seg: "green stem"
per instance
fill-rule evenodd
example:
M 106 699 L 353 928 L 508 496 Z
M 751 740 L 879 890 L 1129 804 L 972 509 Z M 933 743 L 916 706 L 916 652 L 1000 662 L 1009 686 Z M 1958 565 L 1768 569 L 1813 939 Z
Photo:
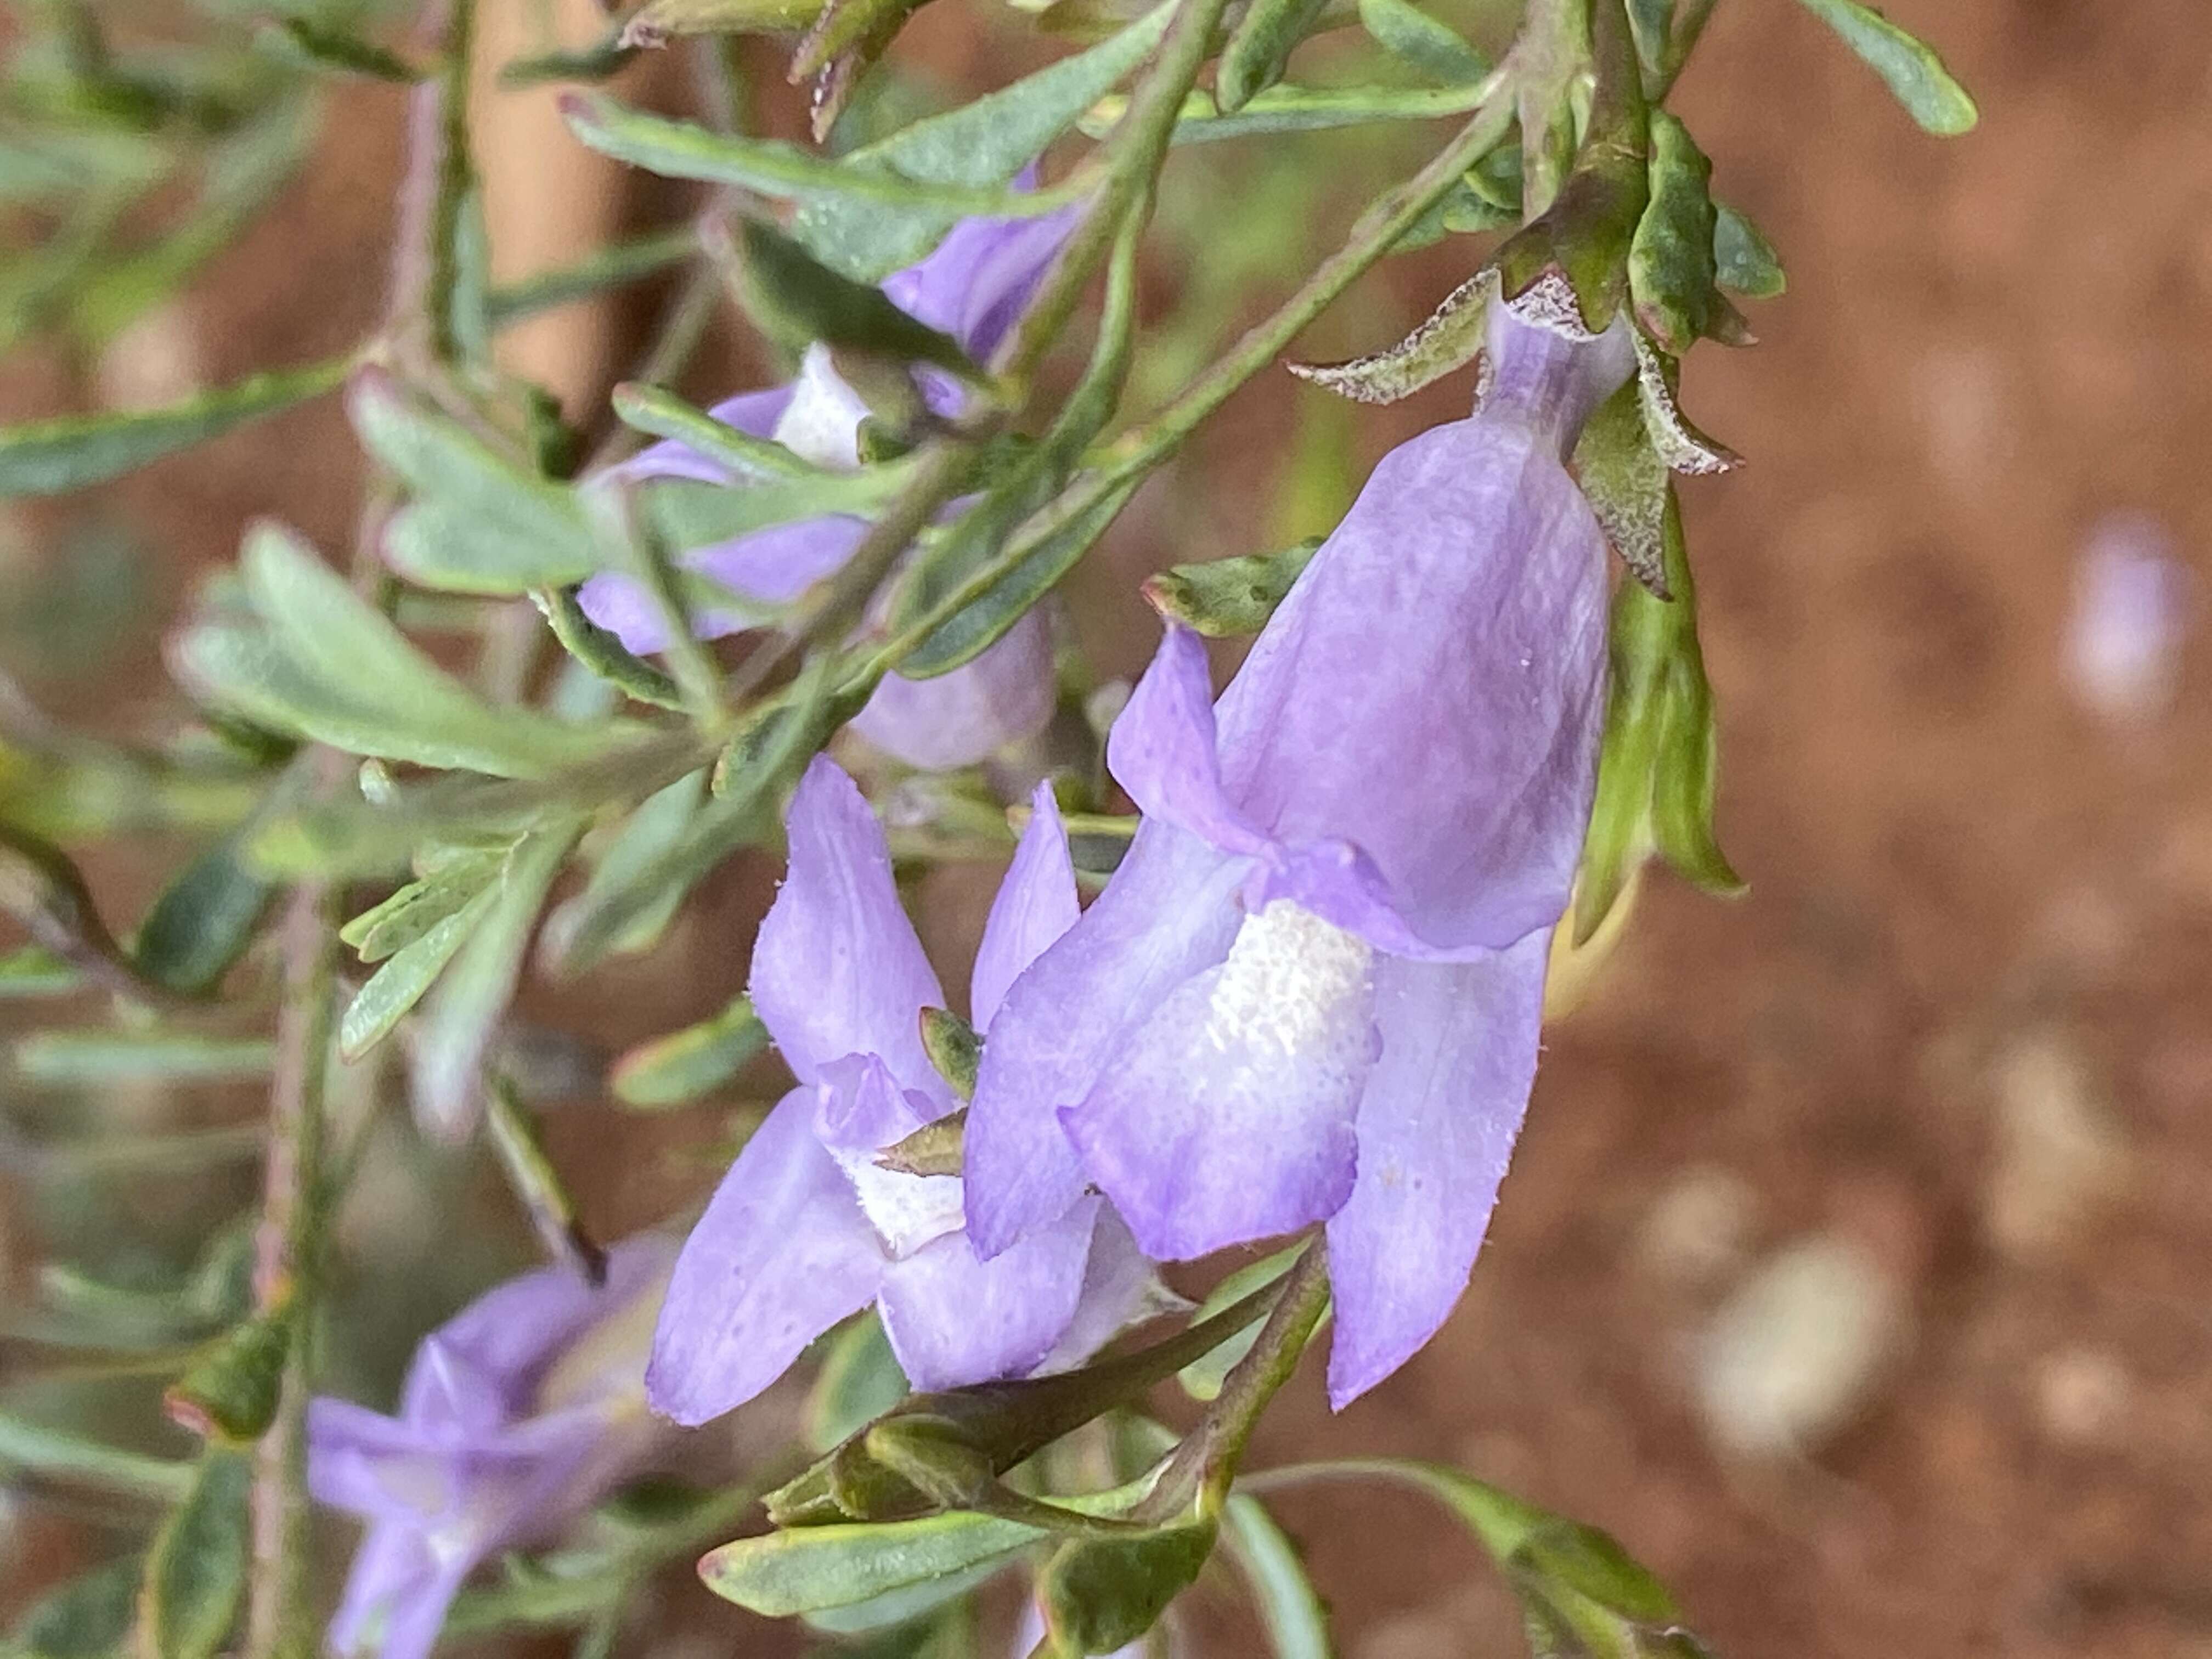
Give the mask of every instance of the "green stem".
M 278 1022 L 276 1067 L 271 1091 L 270 1139 L 256 1273 L 257 1304 L 263 1315 L 288 1311 L 294 1333 L 284 1365 L 277 1413 L 257 1449 L 252 1504 L 252 1559 L 245 1659 L 312 1659 L 318 1647 L 308 1576 L 309 1507 L 306 1485 L 305 1419 L 310 1387 L 311 1329 L 319 1292 L 327 1184 L 324 1175 L 325 1081 L 335 1017 L 335 978 L 338 951 L 335 894 L 319 883 L 295 889 L 281 931 L 285 993 Z
M 469 84 L 474 42 L 475 0 L 450 0 L 445 44 L 437 83 L 438 138 L 435 191 L 428 228 L 428 275 L 424 302 L 429 352 L 434 362 L 450 364 L 462 356 L 463 344 L 455 328 L 455 295 L 460 282 L 460 240 L 468 200 L 476 185 L 467 117 Z

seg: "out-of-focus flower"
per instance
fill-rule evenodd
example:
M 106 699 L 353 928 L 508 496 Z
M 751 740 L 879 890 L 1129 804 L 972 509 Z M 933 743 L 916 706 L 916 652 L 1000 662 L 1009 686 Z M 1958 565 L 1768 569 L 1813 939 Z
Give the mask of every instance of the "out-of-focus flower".
M 651 1459 L 670 1431 L 647 1410 L 643 1382 L 649 1323 L 674 1256 L 673 1241 L 645 1234 L 611 1249 L 605 1284 L 595 1289 L 568 1268 L 549 1267 L 521 1275 L 482 1297 L 422 1342 L 409 1370 L 396 1418 L 331 1397 L 313 1401 L 307 1419 L 309 1486 L 317 1501 L 355 1513 L 369 1522 L 328 1637 L 333 1651 L 352 1654 L 377 1641 L 384 1659 L 421 1659 L 431 1652 L 452 1600 L 476 1565 L 504 1550 L 551 1539 Z
M 2066 662 L 2075 693 L 2094 713 L 2116 720 L 2145 720 L 2166 712 L 2175 696 L 2191 596 L 2189 572 L 2172 555 L 2171 538 L 2157 522 L 2137 514 L 2109 517 L 2096 527 L 2076 568 Z
M 924 682 L 889 675 L 854 724 L 871 742 L 908 764 L 931 770 L 969 764 L 1042 728 L 1056 702 L 1048 619 L 1033 611 L 972 663 Z M 1080 214 L 1072 208 L 1036 218 L 963 221 L 924 261 L 885 280 L 884 293 L 910 314 L 954 337 L 972 359 L 987 361 L 1022 310 Z M 818 466 L 847 471 L 860 465 L 859 435 L 867 407 L 836 372 L 819 343 L 805 352 L 798 379 L 788 385 L 739 395 L 712 409 L 713 417 L 750 436 L 775 439 Z M 683 554 L 682 562 L 732 591 L 765 604 L 786 604 L 844 565 L 866 531 L 865 521 L 840 514 L 780 526 Z M 660 615 L 632 579 L 604 574 L 584 583 L 578 599 L 586 614 L 639 653 L 659 650 L 667 643 Z M 629 479 L 677 478 L 734 485 L 738 483 L 718 464 L 682 443 L 664 441 L 618 468 Z M 939 414 L 956 413 L 963 393 L 951 380 L 925 369 L 921 378 L 926 399 Z M 702 635 L 711 637 L 750 626 L 740 612 L 708 609 L 696 617 Z
M 757 1010 L 799 1082 L 769 1114 L 725 1178 L 682 1250 L 656 1333 L 647 1386 L 654 1408 L 685 1424 L 702 1423 L 755 1397 L 832 1324 L 874 1303 L 905 1376 L 925 1391 L 1075 1364 L 1133 1320 L 1169 1305 L 1152 1268 L 1103 1200 L 1079 1194 L 1041 1227 L 985 1263 L 963 1232 L 962 1178 L 884 1168 L 878 1155 L 957 1104 L 922 1048 L 920 1014 L 945 1002 L 937 978 L 900 903 L 883 831 L 854 783 L 833 762 L 817 757 L 796 790 L 788 812 L 789 874 L 757 937 L 749 988 Z M 1014 977 L 1076 919 L 1078 901 L 1065 836 L 1048 788 L 1039 788 L 1034 814 L 990 916 L 971 980 L 975 1024 L 987 1028 Z
M 1337 1316 L 1329 1389 L 1340 1407 L 1402 1364 L 1435 1332 L 1465 1285 L 1534 1078 L 1548 935 L 1565 904 L 1586 826 L 1604 704 L 1607 559 L 1602 533 L 1563 463 L 1589 413 L 1626 377 L 1632 357 L 1621 328 L 1592 341 L 1528 325 L 1497 305 L 1489 322 L 1492 386 L 1477 416 L 1429 431 L 1385 457 L 1340 528 L 1317 552 L 1217 706 L 1200 640 L 1174 626 L 1109 737 L 1109 765 L 1146 818 L 1102 898 L 1013 988 L 985 1050 L 967 1138 L 969 1231 L 987 1254 L 1047 1230 L 1093 1184 L 1112 1200 L 1147 1255 L 1176 1261 L 1326 1220 Z

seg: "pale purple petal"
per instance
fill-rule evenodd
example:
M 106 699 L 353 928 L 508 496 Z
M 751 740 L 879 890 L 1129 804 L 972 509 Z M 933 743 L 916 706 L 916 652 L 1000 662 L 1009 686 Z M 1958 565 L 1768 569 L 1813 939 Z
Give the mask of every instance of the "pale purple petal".
M 1038 783 L 1031 799 L 1032 813 L 989 913 L 971 975 L 970 1018 L 976 1030 L 986 1031 L 1017 976 L 1073 926 L 1081 912 L 1067 840 L 1051 784 L 1048 781 Z
M 1119 1062 L 1126 1030 L 1177 985 L 1224 959 L 1243 917 L 1234 891 L 1244 862 L 1165 823 L 1142 823 L 1114 880 L 1072 929 L 1014 981 L 989 1030 L 963 1140 L 969 1229 L 981 1255 L 993 1257 L 1024 1232 L 1053 1221 L 1079 1197 L 1086 1183 L 1080 1164 L 1057 1119 L 1058 1109 L 1081 1103 L 1108 1065 Z
M 1118 1055 L 1080 1105 L 1060 1115 L 1086 1171 L 1113 1202 L 1144 1252 L 1159 1260 L 1189 1260 L 1227 1246 L 1288 1232 L 1332 1214 L 1351 1193 L 1358 1157 L 1353 1121 L 1376 1049 L 1370 951 L 1362 943 L 1288 904 L 1277 904 L 1244 925 L 1224 963 L 1185 981 L 1117 1045 Z
M 1204 837 L 1225 851 L 1252 854 L 1264 849 L 1267 840 L 1224 794 L 1209 668 L 1203 640 L 1190 629 L 1170 623 L 1154 657 L 1109 733 L 1107 757 L 1109 771 L 1142 812 Z
M 1492 306 L 1486 325 L 1486 392 L 1480 412 L 1494 421 L 1515 422 L 1534 434 L 1562 460 L 1571 454 L 1587 418 L 1626 380 L 1637 360 L 1626 318 L 1619 319 L 1596 340 L 1553 327 L 1524 322 L 1502 303 Z
M 1382 1048 L 1358 1111 L 1359 1173 L 1351 1200 L 1328 1223 L 1328 1239 L 1336 1324 L 1328 1377 L 1331 1401 L 1339 1410 L 1406 1362 L 1442 1325 L 1465 1287 L 1527 1107 L 1535 1065 L 1549 937 L 1547 930 L 1489 959 L 1448 965 L 1380 962 L 1375 984 Z
M 939 983 L 899 899 L 884 832 L 854 783 L 834 762 L 819 756 L 808 766 L 787 813 L 789 873 L 757 933 L 749 988 L 756 1009 L 793 1073 L 803 1081 L 815 1081 L 829 1062 L 854 1053 L 878 1054 L 902 1085 L 933 1091 L 943 1088 L 921 1046 L 917 1019 L 921 1007 L 945 1006 Z
M 1080 1200 L 1054 1221 L 1027 1236 L 988 1262 L 980 1260 L 963 1233 L 948 1234 L 885 1271 L 879 1302 L 884 1329 L 903 1371 L 915 1389 L 926 1392 L 1024 1374 L 1041 1363 L 1073 1320 L 1080 1296 L 1099 1200 Z
M 384 1520 L 416 1519 L 448 1508 L 454 1499 L 448 1453 L 433 1437 L 439 1435 L 349 1401 L 328 1396 L 310 1401 L 307 1419 L 308 1489 L 317 1502 L 366 1517 Z
M 883 289 L 896 304 L 922 321 L 952 336 L 975 362 L 987 362 L 1029 301 L 1049 264 L 1082 217 L 1085 206 L 1076 204 L 1047 215 L 1019 219 L 968 219 L 957 225 L 925 260 L 886 279 Z
M 678 562 L 732 592 L 767 605 L 787 604 L 842 568 L 866 531 L 865 521 L 846 516 L 828 516 L 776 526 L 682 554 Z M 617 635 L 634 653 L 648 654 L 666 648 L 669 635 L 659 610 L 634 578 L 611 571 L 588 578 L 577 591 L 579 606 L 591 621 Z M 714 638 L 758 625 L 756 620 L 737 610 L 708 605 L 693 611 L 694 631 L 702 638 Z
M 975 763 L 1044 729 L 1058 702 L 1050 622 L 1042 611 L 1032 611 L 976 659 L 945 674 L 919 681 L 886 675 L 852 726 L 879 749 L 919 770 L 945 770 Z
M 1571 478 L 1528 428 L 1481 418 L 1435 428 L 1395 450 L 1378 465 L 1355 507 L 1295 585 L 1217 707 L 1225 794 L 1249 818 L 1281 842 L 1350 842 L 1376 862 L 1412 931 L 1443 951 L 1505 944 L 1555 919 L 1565 904 L 1586 825 L 1602 714 L 1607 591 L 1603 536 Z
M 883 1252 L 842 1170 L 813 1136 L 814 1091 L 802 1087 L 788 1093 L 759 1127 L 723 1181 L 683 1248 L 661 1312 L 645 1382 L 653 1408 L 685 1425 L 697 1425 L 739 1406 L 774 1383 L 815 1338 L 873 1299 L 883 1278 Z
M 1193 1304 L 1165 1285 L 1152 1259 L 1145 1255 L 1110 1204 L 1100 1209 L 1093 1231 L 1082 1291 L 1073 1319 L 1033 1375 L 1050 1374 L 1079 1366 L 1124 1331 L 1154 1318 L 1188 1311 Z
M 448 1608 L 476 1562 L 472 1559 L 440 1562 L 426 1537 L 416 1528 L 386 1523 L 372 1527 L 356 1553 L 340 1605 L 328 1631 L 328 1646 L 341 1656 L 363 1652 L 374 1626 L 380 1637 L 376 1650 L 386 1659 L 427 1659 L 434 1647 Z

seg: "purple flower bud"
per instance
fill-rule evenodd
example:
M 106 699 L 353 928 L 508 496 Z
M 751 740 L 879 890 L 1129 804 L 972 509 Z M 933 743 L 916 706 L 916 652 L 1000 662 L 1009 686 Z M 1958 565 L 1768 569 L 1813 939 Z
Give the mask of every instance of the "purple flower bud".
M 1318 551 L 1217 704 L 1199 638 L 1174 626 L 1109 737 L 1109 766 L 1146 816 L 1126 860 L 1092 908 L 1013 986 L 985 1049 L 966 1139 L 969 1234 L 988 1255 L 1052 1224 L 1093 1185 L 1115 1205 L 1146 1255 L 1171 1261 L 1326 1221 L 1338 1319 L 1329 1388 L 1340 1407 L 1410 1358 L 1449 1313 L 1478 1250 L 1534 1078 L 1548 933 L 1565 905 L 1587 822 L 1603 715 L 1607 568 L 1603 534 L 1562 463 L 1589 411 L 1626 377 L 1632 358 L 1620 328 L 1593 343 L 1546 331 L 1495 306 L 1489 325 L 1492 385 L 1478 415 L 1427 432 L 1385 457 L 1340 528 Z
M 936 1389 L 1075 1364 L 1130 1322 L 1168 1305 L 1153 1270 L 1103 1200 L 1082 1194 L 987 1263 L 967 1241 L 962 1179 L 884 1169 L 878 1154 L 957 1104 L 921 1044 L 920 1012 L 945 1000 L 898 897 L 884 833 L 856 787 L 833 762 L 817 757 L 795 793 L 788 812 L 789 874 L 757 939 L 750 986 L 755 1006 L 799 1081 L 757 1130 L 715 1193 L 679 1255 L 657 1330 L 646 1385 L 654 1408 L 687 1425 L 704 1422 L 757 1395 L 830 1326 L 874 1303 L 903 1371 L 917 1389 Z M 971 985 L 975 1024 L 988 1028 L 1006 987 L 1075 920 L 1078 906 L 1066 842 L 1048 787 L 1039 787 L 1033 817 L 990 916 Z
M 923 770 L 973 763 L 1043 728 L 1057 701 L 1047 617 L 1034 611 L 969 665 L 923 682 L 888 676 L 854 725 L 872 744 Z M 963 221 L 924 261 L 887 279 L 884 289 L 902 308 L 957 339 L 973 359 L 987 361 L 1020 313 L 1080 215 L 1079 207 L 1032 218 Z M 714 417 L 750 436 L 775 439 L 819 465 L 845 471 L 859 465 L 858 434 L 867 410 L 817 345 L 805 355 L 799 380 L 787 386 L 740 395 L 713 408 Z M 774 527 L 684 553 L 682 562 L 732 591 L 765 604 L 786 604 L 844 565 L 866 530 L 860 519 L 831 516 Z M 587 580 L 578 594 L 584 612 L 637 653 L 659 651 L 667 644 L 661 617 L 632 578 L 609 573 Z M 735 484 L 726 470 L 685 445 L 670 440 L 653 445 L 616 470 L 619 476 Z M 939 414 L 957 413 L 963 392 L 943 374 L 923 371 L 923 393 Z M 694 618 L 703 638 L 738 631 L 752 624 L 739 611 L 708 609 Z
M 504 1550 L 550 1540 L 652 1458 L 669 1432 L 646 1408 L 642 1380 L 647 1328 L 674 1256 L 672 1242 L 647 1234 L 611 1249 L 605 1283 L 595 1290 L 568 1268 L 548 1267 L 522 1275 L 485 1294 L 422 1342 L 409 1370 L 396 1418 L 331 1397 L 313 1400 L 307 1418 L 309 1488 L 318 1501 L 361 1516 L 369 1522 L 328 1637 L 333 1651 L 351 1654 L 380 1636 L 382 1659 L 422 1659 L 431 1652 L 451 1601 L 476 1565 Z

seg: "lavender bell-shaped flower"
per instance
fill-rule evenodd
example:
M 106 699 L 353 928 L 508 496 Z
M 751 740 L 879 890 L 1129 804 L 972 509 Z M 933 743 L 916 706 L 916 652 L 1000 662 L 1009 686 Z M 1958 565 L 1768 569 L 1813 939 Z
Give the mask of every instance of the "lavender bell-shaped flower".
M 1075 1364 L 1132 1321 L 1174 1304 L 1107 1203 L 1082 1194 L 988 1263 L 979 1259 L 963 1230 L 963 1181 L 957 1176 L 921 1176 L 881 1167 L 879 1153 L 957 1105 L 921 1046 L 921 1011 L 945 1004 L 939 983 L 900 902 L 882 830 L 854 783 L 833 762 L 817 757 L 803 778 L 788 810 L 789 875 L 759 931 L 750 977 L 753 1004 L 799 1081 L 754 1133 L 683 1248 L 659 1320 L 646 1383 L 653 1407 L 684 1424 L 701 1424 L 759 1395 L 830 1327 L 873 1303 L 904 1373 L 917 1389 L 937 1389 Z M 1044 788 L 990 916 L 971 980 L 975 1024 L 987 1029 L 1014 977 L 1076 920 L 1077 900 L 1064 831 Z
M 1014 985 L 986 1048 L 966 1136 L 969 1237 L 988 1255 L 1048 1227 L 1094 1185 L 1112 1200 L 1149 1256 L 1177 1261 L 1326 1220 L 1337 1322 L 1328 1387 L 1340 1407 L 1402 1364 L 1439 1327 L 1465 1285 L 1534 1079 L 1548 936 L 1567 901 L 1590 805 L 1603 712 L 1607 574 L 1604 536 L 1564 465 L 1583 422 L 1632 366 L 1624 325 L 1594 340 L 1529 325 L 1494 304 L 1488 327 L 1492 386 L 1474 417 L 1433 428 L 1389 453 L 1276 613 L 1217 705 L 1200 640 L 1173 626 L 1109 737 L 1109 766 L 1146 816 L 1123 864 L 1083 919 Z
M 923 682 L 888 675 L 853 724 L 869 741 L 912 766 L 933 770 L 969 764 L 1043 728 L 1057 696 L 1049 626 L 1043 614 L 1032 612 L 972 663 Z M 927 259 L 885 280 L 884 293 L 915 317 L 950 335 L 976 361 L 987 361 L 1010 329 L 1081 214 L 1078 207 L 1014 221 L 971 218 L 959 223 Z M 795 382 L 732 398 L 710 410 L 715 419 L 751 436 L 775 439 L 817 465 L 848 471 L 860 465 L 858 437 L 867 408 L 832 368 L 827 350 L 817 344 L 807 351 Z M 867 529 L 861 520 L 837 514 L 781 526 L 686 553 L 682 562 L 732 591 L 768 605 L 787 603 L 843 566 Z M 667 644 L 661 616 L 630 577 L 604 574 L 584 583 L 578 601 L 587 616 L 641 654 Z M 617 469 L 629 479 L 683 478 L 722 485 L 738 483 L 723 467 L 682 443 L 664 441 Z M 924 370 L 924 396 L 941 416 L 957 412 L 963 393 L 951 380 Z M 752 625 L 736 610 L 708 610 L 696 618 L 702 635 L 712 637 Z
M 361 1516 L 369 1522 L 328 1636 L 332 1651 L 349 1655 L 380 1638 L 382 1659 L 422 1659 L 431 1652 L 453 1598 L 477 1565 L 505 1550 L 550 1539 L 651 1460 L 670 1432 L 646 1407 L 643 1377 L 648 1328 L 676 1252 L 672 1241 L 646 1234 L 611 1249 L 605 1284 L 595 1289 L 567 1267 L 530 1272 L 488 1292 L 422 1342 L 408 1374 L 396 1418 L 333 1397 L 313 1400 L 307 1418 L 309 1488 L 318 1501 Z

